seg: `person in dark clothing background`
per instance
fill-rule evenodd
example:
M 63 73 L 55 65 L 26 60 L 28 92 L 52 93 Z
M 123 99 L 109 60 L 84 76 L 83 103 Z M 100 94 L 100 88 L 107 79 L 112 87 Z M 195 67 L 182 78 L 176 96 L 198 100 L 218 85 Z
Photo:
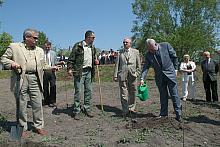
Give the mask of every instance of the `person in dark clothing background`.
M 217 84 L 217 74 L 219 70 L 219 66 L 217 62 L 211 58 L 210 53 L 211 52 L 205 51 L 203 54 L 203 55 L 205 59 L 201 63 L 201 67 L 203 74 L 203 79 L 204 87 L 206 95 L 206 101 L 210 103 L 212 98 L 213 102 L 217 102 L 218 101 Z

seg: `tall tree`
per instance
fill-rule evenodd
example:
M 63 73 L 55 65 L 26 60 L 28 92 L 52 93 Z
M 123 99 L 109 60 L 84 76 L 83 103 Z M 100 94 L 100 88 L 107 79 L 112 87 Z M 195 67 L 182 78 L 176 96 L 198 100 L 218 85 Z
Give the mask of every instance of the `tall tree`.
M 137 48 L 139 48 L 143 53 L 144 45 L 144 41 L 148 38 L 153 38 L 159 42 L 165 41 L 170 42 L 177 52 L 178 56 L 182 57 L 183 53 L 188 53 L 193 56 L 195 54 L 199 51 L 205 50 L 209 48 L 214 48 L 219 43 L 217 32 L 220 26 L 219 25 L 220 19 L 219 12 L 220 12 L 218 0 L 202 0 L 204 1 L 196 0 L 156 0 L 158 1 L 150 0 L 134 0 L 136 1 L 132 4 L 133 12 L 136 16 L 136 20 L 134 21 L 134 25 L 132 31 L 134 33 L 134 37 L 136 41 Z
M 1 35 L 0 33 L 0 57 L 3 55 L 6 50 L 8 46 L 12 41 L 12 36 L 9 34 L 5 32 L 4 31 Z

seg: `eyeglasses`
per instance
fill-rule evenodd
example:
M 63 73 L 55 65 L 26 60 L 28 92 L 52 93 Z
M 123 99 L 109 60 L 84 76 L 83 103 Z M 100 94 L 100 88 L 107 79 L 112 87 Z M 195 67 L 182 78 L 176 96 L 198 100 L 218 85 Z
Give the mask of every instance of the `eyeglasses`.
M 126 43 L 130 43 L 128 42 L 124 42 L 126 41 L 122 42 L 125 44 Z
M 29 38 L 33 38 L 34 40 L 38 40 L 38 37 L 34 36 L 29 36 Z
M 95 37 L 89 36 L 88 38 L 96 39 L 95 38 Z
M 38 40 L 38 37 L 34 37 L 32 36 L 33 39 Z

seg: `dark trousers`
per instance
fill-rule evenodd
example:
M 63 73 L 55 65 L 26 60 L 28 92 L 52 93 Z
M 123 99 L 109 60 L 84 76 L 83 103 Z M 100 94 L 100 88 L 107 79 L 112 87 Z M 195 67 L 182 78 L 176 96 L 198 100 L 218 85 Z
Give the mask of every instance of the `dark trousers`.
M 215 81 L 211 81 L 210 77 L 208 75 L 205 81 L 203 81 L 204 85 L 204 87 L 206 94 L 206 98 L 207 102 L 210 102 L 212 97 L 213 102 L 218 101 L 217 85 L 217 80 Z
M 49 71 L 45 71 L 43 77 L 43 81 L 44 97 L 44 104 L 47 104 L 45 105 L 49 104 L 56 103 L 56 79 L 55 72 Z
M 167 76 L 163 75 L 162 79 L 163 78 L 161 83 L 159 84 L 157 84 L 160 94 L 160 101 L 161 105 L 160 116 L 168 116 L 168 100 L 169 94 L 170 93 L 171 99 L 172 97 L 173 107 L 177 118 L 180 118 L 181 116 L 182 111 L 182 107 L 179 95 L 178 96 L 178 91 L 177 82 L 175 81 L 170 80 Z M 168 94 L 168 89 L 169 91 L 169 92 Z

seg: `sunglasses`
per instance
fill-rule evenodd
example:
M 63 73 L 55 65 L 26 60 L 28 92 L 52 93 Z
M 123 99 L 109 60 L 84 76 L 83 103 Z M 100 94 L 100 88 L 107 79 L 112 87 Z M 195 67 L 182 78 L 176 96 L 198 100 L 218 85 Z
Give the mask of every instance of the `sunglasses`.
M 34 40 L 38 40 L 38 37 L 33 36 L 29 36 L 29 38 L 33 38 Z
M 126 41 L 122 42 L 125 44 L 126 43 L 130 43 L 128 42 L 124 42 Z
M 95 38 L 95 37 L 89 36 L 88 38 L 96 39 Z
M 33 39 L 38 40 L 38 37 L 34 37 L 32 36 Z

